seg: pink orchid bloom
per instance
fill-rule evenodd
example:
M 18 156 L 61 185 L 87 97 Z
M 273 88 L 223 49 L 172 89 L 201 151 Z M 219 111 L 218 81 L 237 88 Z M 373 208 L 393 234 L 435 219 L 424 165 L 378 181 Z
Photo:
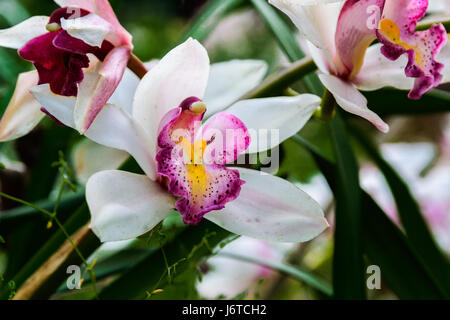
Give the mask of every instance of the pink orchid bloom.
M 146 233 L 169 215 L 174 208 L 178 210 L 186 224 L 196 224 L 205 218 L 234 233 L 258 238 L 290 242 L 307 241 L 322 232 L 328 225 L 318 204 L 305 193 L 285 180 L 253 170 L 225 166 L 247 150 L 254 152 L 270 149 L 297 132 L 306 122 L 321 103 L 319 98 L 309 94 L 296 97 L 281 97 L 240 101 L 228 108 L 215 104 L 213 113 L 203 126 L 202 121 L 206 113 L 206 103 L 201 99 L 213 93 L 228 102 L 236 100 L 231 95 L 217 90 L 230 88 L 232 92 L 242 91 L 237 75 L 225 76 L 229 71 L 243 69 L 246 64 L 234 61 L 222 64 L 211 71 L 207 52 L 198 41 L 190 39 L 171 51 L 146 74 L 135 90 L 129 90 L 135 97 L 123 100 L 133 104 L 124 106 L 106 105 L 86 132 L 86 137 L 101 145 L 125 151 L 133 156 L 147 175 L 139 175 L 115 170 L 101 171 L 90 177 L 86 187 L 86 195 L 92 218 L 91 227 L 102 241 L 115 241 L 133 238 Z M 74 127 L 73 111 L 75 104 L 74 98 L 51 94 L 48 84 L 38 86 L 32 90 L 35 97 L 57 119 L 68 126 Z M 279 128 L 280 141 L 261 146 L 257 141 L 251 141 L 249 131 L 263 128 Z M 209 87 L 208 80 L 209 74 L 222 75 L 222 80 Z M 95 74 L 86 74 L 86 78 L 95 77 Z
M 121 80 L 131 54 L 132 47 L 131 36 L 120 24 L 107 0 L 54 0 L 61 8 L 52 13 L 50 17 L 38 16 L 32 17 L 15 26 L 5 30 L 0 30 L 0 46 L 17 49 L 20 57 L 33 63 L 39 76 L 38 84 L 49 84 L 53 93 L 65 96 L 78 96 L 76 111 L 77 116 L 76 127 L 82 134 L 88 129 L 94 119 L 111 96 Z M 88 56 L 95 57 L 102 62 L 99 72 L 99 76 L 94 83 L 90 83 L 91 89 L 81 92 L 79 87 L 84 79 L 84 69 L 88 68 L 92 59 Z M 31 88 L 31 83 L 26 87 L 19 89 L 24 92 Z M 11 137 L 2 137 L 3 141 Z M 18 86 L 24 85 L 19 81 Z M 21 108 L 16 104 L 14 108 Z
M 426 12 L 428 0 L 348 0 L 344 1 L 332 0 L 269 0 L 269 2 L 288 15 L 299 29 L 302 36 L 306 38 L 304 42 L 304 49 L 315 61 L 319 69 L 319 77 L 324 85 L 334 96 L 338 105 L 348 112 L 362 117 L 370 121 L 382 132 L 388 132 L 389 126 L 367 107 L 367 100 L 358 90 L 373 90 L 388 86 L 410 90 L 409 98 L 417 99 L 443 81 L 448 81 L 449 70 L 435 59 L 447 41 L 447 33 L 441 24 L 432 26 L 429 30 L 415 32 L 416 25 Z M 381 43 L 370 46 L 378 38 Z M 447 55 L 438 59 L 448 60 Z

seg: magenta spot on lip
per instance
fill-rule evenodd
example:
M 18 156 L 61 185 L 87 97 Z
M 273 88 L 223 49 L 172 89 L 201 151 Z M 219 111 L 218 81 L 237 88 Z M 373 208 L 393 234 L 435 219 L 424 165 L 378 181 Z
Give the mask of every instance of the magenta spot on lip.
M 34 64 L 39 74 L 39 84 L 44 84 L 48 83 L 53 93 L 65 96 L 76 96 L 78 92 L 78 84 L 84 79 L 83 68 L 89 67 L 89 62 L 88 53 L 94 54 L 99 60 L 103 61 L 106 56 L 114 47 L 110 42 L 104 41 L 101 48 L 91 46 L 78 39 L 72 37 L 65 30 L 52 31 L 31 40 L 19 50 L 19 54 L 22 58 L 31 62 Z M 85 10 L 77 8 L 61 8 L 52 13 L 48 23 L 60 23 L 61 18 L 69 19 L 86 15 L 90 13 Z M 74 16 L 75 12 L 80 15 Z

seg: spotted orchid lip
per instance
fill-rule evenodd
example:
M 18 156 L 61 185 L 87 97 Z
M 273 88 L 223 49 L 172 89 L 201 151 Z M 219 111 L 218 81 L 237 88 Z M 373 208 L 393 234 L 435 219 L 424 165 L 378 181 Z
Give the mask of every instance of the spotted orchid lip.
M 387 58 L 391 60 L 397 60 L 401 55 L 406 54 L 408 58 L 408 62 L 405 68 L 405 76 L 415 78 L 414 88 L 409 92 L 409 98 L 414 99 L 419 99 L 422 95 L 440 84 L 443 77 L 442 72 L 444 65 L 436 61 L 436 57 L 447 42 L 447 34 L 443 24 L 438 24 L 432 25 L 428 30 L 420 31 L 415 31 L 417 23 L 425 15 L 428 5 L 428 1 L 422 0 L 402 0 L 394 2 L 387 2 L 386 9 L 383 13 L 382 19 L 377 30 L 377 37 L 382 44 L 381 53 Z
M 216 131 L 221 129 L 213 124 L 218 122 L 227 124 L 227 130 L 241 129 L 239 139 L 245 144 L 238 143 L 233 145 L 233 159 L 223 157 L 214 159 L 215 161 L 208 161 L 205 157 L 206 149 L 211 146 L 220 139 L 215 134 L 213 138 L 201 131 L 201 122 L 206 111 L 206 105 L 199 99 L 195 97 L 189 97 L 182 102 L 179 107 L 168 112 L 161 122 L 158 144 L 159 150 L 156 157 L 158 165 L 158 174 L 162 182 L 168 183 L 167 188 L 169 192 L 178 198 L 175 208 L 181 213 L 184 223 L 195 225 L 201 221 L 204 215 L 211 211 L 223 209 L 227 203 L 237 198 L 244 183 L 240 178 L 239 171 L 230 169 L 225 166 L 225 160 L 236 160 L 238 155 L 247 149 L 250 141 L 248 132 L 243 123 L 237 117 L 224 113 L 217 114 L 209 121 Z M 227 153 L 226 148 L 222 145 L 217 154 Z M 207 130 L 212 127 L 207 125 L 203 127 Z

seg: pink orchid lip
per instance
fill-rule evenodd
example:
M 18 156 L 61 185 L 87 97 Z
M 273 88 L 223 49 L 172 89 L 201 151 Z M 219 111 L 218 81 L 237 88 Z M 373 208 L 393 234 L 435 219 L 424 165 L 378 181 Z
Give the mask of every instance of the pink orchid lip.
M 59 8 L 51 14 L 49 21 L 49 29 L 54 30 L 31 40 L 23 47 L 19 50 L 19 54 L 22 58 L 31 62 L 34 64 L 39 74 L 39 84 L 44 84 L 49 83 L 51 90 L 56 94 L 67 96 L 76 96 L 78 92 L 78 86 L 84 78 L 83 69 L 89 67 L 89 62 L 88 53 L 94 54 L 101 62 L 114 47 L 110 42 L 104 41 L 101 48 L 91 46 L 78 39 L 72 37 L 65 31 L 55 26 L 55 24 L 60 26 L 60 21 L 62 18 L 67 19 L 82 17 L 89 14 L 88 11 L 78 8 Z
M 179 211 L 183 218 L 184 223 L 194 225 L 198 224 L 202 219 L 204 215 L 211 211 L 223 209 L 227 203 L 238 197 L 242 186 L 245 182 L 240 179 L 239 171 L 227 168 L 223 162 L 208 163 L 204 162 L 203 155 L 205 148 L 215 140 L 206 141 L 201 138 L 196 140 L 197 134 L 206 111 L 206 107 L 201 100 L 195 97 L 189 97 L 182 102 L 179 107 L 171 110 L 162 118 L 158 140 L 158 152 L 156 158 L 160 183 L 173 195 L 178 198 L 175 208 Z M 249 137 L 244 135 L 243 139 L 247 142 L 245 148 L 249 146 Z M 185 149 L 188 149 L 190 161 L 185 158 Z M 237 119 L 233 119 L 240 126 L 244 125 Z M 224 113 L 222 117 L 235 117 Z
M 414 86 L 409 94 L 409 98 L 414 99 L 419 99 L 422 95 L 440 84 L 443 77 L 442 72 L 444 65 L 436 61 L 436 57 L 447 42 L 447 32 L 442 24 L 436 24 L 431 26 L 428 30 L 420 31 L 415 31 L 418 21 L 425 16 L 428 6 L 428 1 L 420 0 L 401 0 L 394 2 L 395 1 L 387 2 L 379 26 L 376 32 L 378 39 L 383 45 L 380 52 L 387 58 L 391 60 L 396 60 L 405 53 L 408 57 L 408 62 L 405 68 L 405 76 L 415 78 Z

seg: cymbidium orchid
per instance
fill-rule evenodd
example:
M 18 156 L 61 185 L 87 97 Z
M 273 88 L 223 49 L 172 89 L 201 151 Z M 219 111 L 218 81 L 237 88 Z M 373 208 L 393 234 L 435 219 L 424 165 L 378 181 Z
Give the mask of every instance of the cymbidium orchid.
M 387 86 L 410 90 L 409 97 L 415 100 L 442 82 L 443 74 L 450 71 L 436 60 L 448 60 L 448 57 L 437 57 L 447 40 L 447 34 L 442 24 L 437 24 L 425 31 L 415 31 L 417 22 L 426 14 L 428 0 L 348 0 L 344 1 L 332 0 L 269 0 L 269 2 L 287 14 L 299 29 L 302 36 L 306 38 L 304 47 L 314 60 L 319 69 L 319 77 L 324 85 L 333 95 L 338 105 L 348 112 L 358 115 L 372 122 L 379 130 L 386 132 L 389 128 L 367 105 L 367 100 L 358 90 L 373 90 Z M 368 47 L 377 37 L 380 43 Z M 448 82 L 446 74 L 443 79 Z
M 104 105 L 112 95 L 121 80 L 131 54 L 132 47 L 131 36 L 120 24 L 107 0 L 54 0 L 61 7 L 52 13 L 50 17 L 40 16 L 34 16 L 13 27 L 0 31 L 0 46 L 17 49 L 20 56 L 34 64 L 36 76 L 23 76 L 27 80 L 19 78 L 17 91 L 29 102 L 28 90 L 36 84 L 49 84 L 53 93 L 65 96 L 77 96 L 76 117 L 76 128 L 83 133 L 87 130 L 94 119 Z M 27 113 L 29 118 L 34 115 L 25 125 L 29 128 L 34 126 L 43 116 L 35 110 L 39 107 L 35 102 L 24 104 L 16 101 L 12 103 L 6 112 L 6 116 L 11 117 L 17 115 L 18 119 L 23 120 L 22 113 Z M 93 82 L 86 84 L 85 89 L 80 88 L 86 68 L 90 67 L 90 61 L 100 59 L 98 76 Z M 21 132 L 2 132 L 1 140 L 11 140 L 27 131 L 22 129 Z M 33 77 L 37 81 L 27 81 Z M 2 125 L 1 131 L 5 131 Z
M 168 216 L 174 208 L 180 212 L 186 224 L 198 224 L 203 217 L 234 233 L 258 238 L 290 242 L 310 240 L 326 228 L 327 224 L 320 206 L 304 192 L 285 180 L 253 170 L 226 166 L 247 150 L 255 152 L 272 148 L 298 131 L 316 110 L 320 102 L 318 97 L 308 94 L 295 97 L 282 97 L 241 101 L 228 108 L 225 107 L 238 98 L 224 91 L 235 87 L 234 94 L 243 89 L 236 85 L 239 73 L 236 62 L 223 63 L 212 70 L 211 75 L 219 76 L 237 70 L 231 77 L 224 76 L 207 88 L 210 66 L 207 51 L 195 40 L 190 39 L 171 51 L 149 71 L 139 84 L 134 94 L 133 104 L 121 106 L 106 105 L 86 132 L 88 138 L 100 144 L 125 151 L 133 156 L 147 175 L 140 175 L 114 170 L 98 172 L 89 179 L 86 188 L 86 196 L 92 214 L 91 227 L 103 242 L 129 239 L 144 234 Z M 73 110 L 75 106 L 74 98 L 52 94 L 48 85 L 40 85 L 32 90 L 34 95 L 54 117 L 66 125 L 74 127 Z M 279 140 L 266 145 L 250 138 L 250 130 L 263 129 L 279 129 Z M 207 109 L 207 100 L 210 95 L 221 97 L 223 104 L 214 104 L 208 120 L 202 125 Z M 85 76 L 95 78 L 95 73 Z M 201 100 L 206 95 L 205 102 Z

